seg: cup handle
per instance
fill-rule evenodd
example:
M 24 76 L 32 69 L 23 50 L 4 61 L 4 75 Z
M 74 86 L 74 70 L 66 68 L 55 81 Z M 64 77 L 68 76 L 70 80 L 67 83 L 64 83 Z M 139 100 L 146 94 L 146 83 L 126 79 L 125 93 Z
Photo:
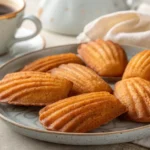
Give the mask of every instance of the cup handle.
M 28 40 L 34 37 L 38 34 L 39 34 L 39 33 L 41 30 L 42 26 L 40 20 L 36 17 L 32 15 L 27 15 L 29 16 L 24 16 L 20 22 L 19 27 L 20 27 L 25 20 L 29 20 L 33 22 L 34 23 L 36 28 L 35 32 L 34 32 L 30 35 L 24 37 L 18 38 L 14 37 L 11 41 L 9 45 L 9 47 L 13 45 L 14 43 L 22 41 Z

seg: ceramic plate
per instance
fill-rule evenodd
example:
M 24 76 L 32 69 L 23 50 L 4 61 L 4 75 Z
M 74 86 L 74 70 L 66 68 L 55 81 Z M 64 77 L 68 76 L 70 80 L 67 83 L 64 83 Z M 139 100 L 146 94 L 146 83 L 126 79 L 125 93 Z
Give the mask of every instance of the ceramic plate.
M 12 128 L 17 132 L 26 136 L 37 139 L 50 142 L 66 144 L 79 145 L 96 145 L 107 144 L 127 142 L 143 138 L 150 135 L 150 125 L 146 124 L 129 122 L 125 121 L 114 120 L 108 124 L 104 125 L 90 133 L 64 133 L 52 131 L 46 131 L 41 125 L 38 120 L 38 112 L 40 108 L 38 107 L 21 107 L 4 104 L 0 104 L 0 116 L 6 123 L 8 125 Z M 8 73 L 16 71 L 21 68 L 25 65 L 39 58 L 49 55 L 72 52 L 75 53 L 78 45 L 74 44 L 75 45 L 69 45 L 50 48 L 43 50 L 32 52 L 23 56 L 14 59 L 4 65 L 0 68 L 0 80 L 5 75 Z M 142 50 L 141 48 L 131 47 L 127 46 L 123 46 L 127 54 L 129 59 L 138 52 Z

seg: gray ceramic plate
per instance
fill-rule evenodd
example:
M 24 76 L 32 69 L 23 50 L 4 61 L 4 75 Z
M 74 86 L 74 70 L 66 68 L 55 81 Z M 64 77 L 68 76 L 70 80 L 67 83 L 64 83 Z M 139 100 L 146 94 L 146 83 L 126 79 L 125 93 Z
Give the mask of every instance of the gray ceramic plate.
M 77 133 L 64 133 L 52 131 L 46 131 L 40 124 L 38 120 L 38 112 L 40 108 L 36 107 L 21 107 L 3 104 L 0 104 L 0 117 L 12 128 L 17 132 L 21 134 L 25 135 L 29 137 L 45 141 L 58 143 L 78 145 L 96 145 L 107 144 L 127 142 L 143 138 L 150 135 L 150 125 L 146 124 L 137 123 L 115 120 L 114 120 L 106 125 L 102 126 L 98 129 L 90 133 L 85 133 L 81 134 Z M 0 80 L 5 75 L 8 73 L 13 72 L 21 68 L 25 65 L 32 61 L 45 56 L 50 55 L 62 53 L 66 53 L 71 52 L 76 53 L 76 50 L 78 45 L 74 44 L 76 45 L 69 45 L 50 48 L 47 49 L 43 51 L 43 50 L 38 51 L 30 53 L 12 60 L 4 65 L 0 68 Z M 129 59 L 138 52 L 142 50 L 141 48 L 130 47 L 128 46 L 123 46 L 127 54 Z

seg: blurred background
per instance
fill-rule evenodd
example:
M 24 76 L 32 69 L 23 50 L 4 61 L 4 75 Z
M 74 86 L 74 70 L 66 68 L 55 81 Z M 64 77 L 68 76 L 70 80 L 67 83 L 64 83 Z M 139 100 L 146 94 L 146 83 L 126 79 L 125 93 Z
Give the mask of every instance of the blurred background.
M 68 44 L 76 42 L 75 36 L 79 34 L 83 29 L 86 24 L 95 19 L 103 15 L 114 12 L 126 10 L 136 10 L 140 11 L 144 13 L 149 13 L 150 15 L 150 5 L 149 7 L 150 0 L 54 0 L 26 0 L 27 4 L 26 9 L 26 14 L 34 14 L 39 17 L 42 22 L 42 25 L 44 30 L 42 30 L 41 35 L 44 36 L 45 40 L 46 40 L 47 46 L 53 46 L 57 45 Z M 31 22 L 28 22 L 24 23 L 25 28 L 34 29 L 34 27 Z M 59 39 L 59 44 L 58 42 Z

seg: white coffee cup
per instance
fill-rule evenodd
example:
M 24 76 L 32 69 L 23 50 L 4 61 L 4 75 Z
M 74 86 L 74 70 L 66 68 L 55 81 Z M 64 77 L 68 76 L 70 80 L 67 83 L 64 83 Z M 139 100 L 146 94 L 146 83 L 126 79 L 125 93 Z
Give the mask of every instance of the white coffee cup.
M 40 31 L 42 26 L 41 25 L 41 21 L 40 23 L 39 19 L 32 15 L 26 16 L 24 16 L 25 2 L 24 0 L 0 0 L 0 6 L 6 6 L 13 9 L 13 11 L 12 12 L 1 15 L 0 16 L 0 55 L 7 53 L 9 49 L 12 45 L 13 44 L 17 42 L 27 40 L 32 38 L 36 36 Z M 33 22 L 35 24 L 36 30 L 32 34 L 25 37 L 17 38 L 15 38 L 15 35 L 17 30 L 25 20 L 29 20 Z

